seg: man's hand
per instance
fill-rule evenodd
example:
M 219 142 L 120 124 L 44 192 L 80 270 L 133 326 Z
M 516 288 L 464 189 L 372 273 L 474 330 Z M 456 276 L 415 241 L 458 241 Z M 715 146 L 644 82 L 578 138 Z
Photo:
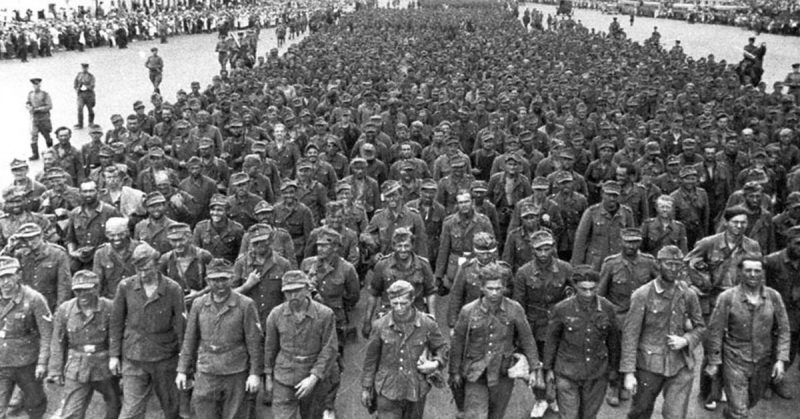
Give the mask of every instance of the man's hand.
M 459 374 L 451 374 L 450 376 L 449 383 L 452 388 L 456 389 L 460 389 L 463 385 L 463 377 Z
M 64 386 L 64 376 L 59 374 L 52 374 L 54 375 L 49 375 L 46 379 L 47 382 L 54 383 L 60 386 Z
M 555 382 L 555 375 L 553 370 L 548 370 L 546 373 L 546 382 L 547 384 L 551 384 Z
M 47 367 L 43 365 L 37 365 L 35 369 L 35 378 L 38 380 L 42 380 L 46 377 L 47 373 Z
M 372 322 L 368 320 L 365 320 L 362 326 L 362 337 L 365 339 L 369 339 L 372 329 Z
M 183 197 L 179 193 L 175 193 L 170 197 L 170 201 L 175 207 L 182 208 L 184 207 L 184 202 Z
M 264 389 L 265 393 L 270 394 L 272 393 L 273 387 L 273 383 L 272 378 L 270 375 L 266 375 L 264 379 Z
M 120 361 L 118 357 L 110 357 L 109 360 L 109 369 L 113 375 L 120 375 L 121 371 L 120 366 Z
M 782 381 L 785 375 L 784 362 L 780 360 L 777 360 L 772 369 L 771 376 L 773 382 L 778 383 Z
M 711 377 L 716 376 L 719 370 L 719 366 L 718 365 L 714 365 L 708 364 L 704 370 L 705 374 Z
M 242 287 L 251 288 L 258 284 L 260 280 L 260 273 L 256 270 L 255 270 L 249 274 L 245 283 Z
M 259 389 L 260 385 L 260 378 L 258 375 L 252 374 L 250 375 L 249 375 L 246 381 L 246 392 L 251 393 L 257 393 Z
M 667 343 L 671 350 L 680 350 L 688 346 L 688 340 L 682 336 L 672 335 L 667 335 L 668 339 Z
M 178 389 L 183 391 L 188 389 L 188 379 L 186 374 L 182 373 L 177 373 L 175 380 L 175 383 Z
M 624 389 L 628 391 L 632 394 L 636 394 L 637 388 L 637 380 L 634 373 L 625 373 L 623 384 Z
M 303 398 L 310 394 L 313 390 L 319 379 L 313 373 L 304 379 L 294 387 L 296 391 L 295 396 L 299 399 Z
M 369 408 L 372 403 L 372 391 L 367 389 L 362 389 L 361 396 L 361 403 L 365 408 Z
M 425 374 L 429 374 L 435 371 L 440 365 L 438 360 L 430 360 L 426 361 L 418 360 L 417 363 L 417 369 L 420 373 Z

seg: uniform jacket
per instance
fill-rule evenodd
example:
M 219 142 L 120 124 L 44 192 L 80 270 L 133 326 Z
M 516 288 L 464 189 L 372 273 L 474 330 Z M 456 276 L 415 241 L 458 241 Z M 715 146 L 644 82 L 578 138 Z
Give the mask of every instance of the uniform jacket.
M 64 248 L 54 244 L 45 242 L 38 252 L 33 252 L 18 258 L 21 265 L 21 283 L 30 286 L 44 296 L 52 312 L 57 306 L 72 297 L 71 284 L 70 261 Z
M 473 236 L 480 232 L 494 233 L 492 225 L 488 217 L 473 210 L 469 217 L 463 217 L 461 213 L 452 214 L 445 219 L 441 235 L 437 257 L 435 274 L 436 278 L 442 278 L 446 275 L 451 281 L 454 277 L 459 265 L 459 258 L 464 258 L 470 255 L 473 249 Z
M 175 251 L 171 250 L 161 256 L 158 263 L 160 272 L 164 275 L 176 281 L 181 287 L 185 294 L 193 290 L 198 291 L 204 289 L 206 285 L 205 281 L 207 264 L 213 259 L 211 253 L 204 249 L 189 244 L 187 251 L 187 257 L 191 259 L 185 270 L 182 270 L 179 263 L 179 257 Z
M 342 328 L 348 324 L 347 316 L 358 301 L 360 296 L 360 286 L 359 279 L 354 266 L 337 254 L 331 264 L 316 256 L 309 257 L 302 261 L 300 269 L 308 275 L 316 291 L 318 300 L 333 310 L 336 317 L 337 328 Z
M 790 258 L 786 249 L 784 249 L 767 256 L 765 261 L 766 285 L 775 290 L 781 295 L 787 312 L 791 331 L 794 332 L 800 330 L 800 263 L 794 261 Z
M 370 235 L 380 253 L 385 255 L 392 252 L 391 239 L 395 230 L 402 227 L 408 227 L 413 234 L 414 250 L 417 255 L 428 255 L 428 249 L 427 236 L 425 226 L 417 210 L 403 205 L 398 210 L 396 214 L 392 211 L 387 209 L 382 209 L 377 211 L 370 221 L 365 232 Z
M 284 297 L 281 291 L 281 277 L 292 268 L 288 260 L 273 252 L 261 265 L 257 263 L 253 255 L 249 252 L 238 257 L 234 264 L 233 283 L 237 286 L 242 285 L 252 272 L 258 272 L 260 279 L 258 284 L 243 294 L 254 301 L 258 310 L 259 316 L 263 323 L 272 309 L 273 309 L 284 301 Z
M 641 246 L 642 251 L 655 256 L 660 249 L 668 245 L 674 245 L 680 248 L 684 255 L 687 251 L 687 242 L 686 229 L 683 223 L 676 220 L 672 220 L 665 226 L 658 217 L 654 217 L 648 219 L 643 222 L 641 227 L 643 240 Z
M 385 293 L 391 284 L 399 280 L 405 280 L 414 286 L 414 304 L 417 309 L 423 312 L 427 311 L 427 307 L 425 304 L 425 298 L 433 294 L 436 290 L 434 280 L 434 276 L 428 260 L 417 255 L 412 255 L 413 261 L 408 269 L 404 269 L 398 262 L 394 253 L 390 253 L 377 262 L 373 271 L 374 275 L 372 279 L 367 286 L 367 292 L 374 297 L 383 299 L 385 303 L 389 303 Z
M 130 240 L 127 248 L 120 252 L 115 251 L 109 242 L 100 246 L 95 254 L 93 262 L 93 272 L 98 275 L 100 283 L 100 295 L 112 299 L 116 293 L 118 285 L 122 279 L 133 276 L 136 272 L 131 259 L 133 251 L 140 243 L 138 240 Z
M 243 227 L 237 222 L 227 218 L 226 224 L 221 232 L 211 225 L 211 220 L 204 220 L 197 224 L 194 230 L 193 237 L 193 244 L 209 251 L 214 257 L 223 258 L 232 262 L 236 260 L 244 233 Z
M 50 354 L 48 370 L 51 374 L 62 375 L 67 379 L 83 383 L 94 381 L 102 381 L 110 378 L 112 374 L 108 367 L 109 330 L 112 307 L 112 300 L 100 297 L 94 310 L 91 315 L 87 316 L 81 311 L 76 299 L 72 299 L 59 306 L 54 317 L 52 338 L 50 344 Z
M 169 226 L 177 223 L 164 215 L 160 221 L 155 221 L 149 218 L 139 221 L 136 225 L 134 232 L 134 239 L 147 243 L 161 254 L 168 252 L 173 249 L 167 237 L 167 233 Z
M 513 299 L 522 306 L 535 338 L 540 341 L 545 339 L 545 329 L 553 307 L 567 296 L 567 290 L 570 285 L 570 278 L 572 274 L 572 266 L 554 256 L 549 266 L 542 266 L 535 258 L 528 262 L 516 272 L 513 285 Z
M 639 252 L 633 260 L 628 259 L 621 253 L 615 254 L 606 258 L 603 262 L 600 273 L 600 280 L 597 286 L 598 295 L 605 297 L 613 304 L 617 313 L 626 313 L 630 305 L 630 298 L 633 292 L 641 286 L 651 281 L 659 272 L 658 264 L 655 258 L 649 254 Z
M 2 327 L 0 331 L 0 341 L 3 349 L 0 353 L 0 367 L 21 367 L 34 364 L 47 367 L 52 330 L 52 316 L 45 299 L 40 293 L 25 285 L 20 285 L 18 292 L 4 308 L 0 309 L 0 323 Z
M 575 245 L 573 249 L 572 260 L 572 265 L 588 264 L 599 270 L 601 264 L 605 257 L 621 251 L 621 244 L 620 233 L 623 228 L 635 227 L 632 212 L 627 206 L 621 205 L 613 216 L 605 208 L 601 202 L 591 206 L 583 213 L 575 237 Z

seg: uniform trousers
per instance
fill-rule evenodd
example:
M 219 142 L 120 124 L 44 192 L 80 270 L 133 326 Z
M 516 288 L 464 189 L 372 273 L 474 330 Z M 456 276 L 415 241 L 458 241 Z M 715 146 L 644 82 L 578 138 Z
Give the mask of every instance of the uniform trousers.
M 758 362 L 749 362 L 737 359 L 724 358 L 722 368 L 724 386 L 728 401 L 724 413 L 725 417 L 731 419 L 748 419 L 748 411 L 757 404 L 770 382 L 771 378 L 771 359 L 767 358 Z
M 649 419 L 652 415 L 656 399 L 663 390 L 664 394 L 664 402 L 662 408 L 662 418 L 667 419 L 683 419 L 687 417 L 688 405 L 694 376 L 693 371 L 684 366 L 678 373 L 670 377 L 643 370 L 637 370 L 635 374 L 638 383 L 636 392 L 633 397 L 630 410 L 627 417 L 631 419 Z
M 159 400 L 165 419 L 177 419 L 179 415 L 179 393 L 175 383 L 177 372 L 178 356 L 164 360 L 153 362 L 144 362 L 123 360 L 123 376 L 122 380 L 123 392 L 123 404 L 120 419 L 144 419 L 148 402 L 154 392 Z
M 378 394 L 377 399 L 377 419 L 423 419 L 426 397 L 421 397 L 417 402 L 406 400 L 392 400 Z
M 119 415 L 121 408 L 121 391 L 118 378 L 114 377 L 103 380 L 86 382 L 80 382 L 70 379 L 66 379 L 63 388 L 63 398 L 60 418 L 67 419 L 83 419 L 90 404 L 95 391 L 101 394 L 105 404 L 106 412 L 104 417 L 107 419 L 116 419 Z
M 498 377 L 497 383 L 489 387 L 486 376 L 486 372 L 474 382 L 464 382 L 464 413 L 466 419 L 501 419 L 505 416 L 505 412 L 512 394 L 514 383 L 513 379 L 506 377 Z
M 294 386 L 287 386 L 273 379 L 272 404 L 272 414 L 275 419 L 320 419 L 325 408 L 324 402 L 329 389 L 329 379 L 323 379 L 318 382 L 309 395 L 301 399 L 296 398 Z
M 42 383 L 35 378 L 36 363 L 32 364 L 20 367 L 0 367 L 0 417 L 4 418 L 8 403 L 15 385 L 19 387 L 25 395 L 23 405 L 30 419 L 39 419 L 43 417 L 46 411 L 47 404 L 47 400 Z
M 196 419 L 232 419 L 244 416 L 245 407 L 247 370 L 239 373 L 224 375 L 207 374 L 199 372 L 196 374 L 192 396 L 192 405 Z
M 559 417 L 562 419 L 595 419 L 602 405 L 608 384 L 607 374 L 603 374 L 602 376 L 595 379 L 583 380 L 573 380 L 561 375 L 556 376 L 557 399 L 559 410 Z

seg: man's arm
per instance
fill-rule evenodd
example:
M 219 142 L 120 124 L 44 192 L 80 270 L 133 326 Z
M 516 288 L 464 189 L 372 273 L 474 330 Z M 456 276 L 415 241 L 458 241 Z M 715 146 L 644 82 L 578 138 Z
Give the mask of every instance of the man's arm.
M 372 331 L 366 344 L 364 360 L 361 377 L 361 381 L 362 389 L 372 391 L 374 385 L 375 375 L 379 366 L 382 353 L 382 339 L 381 341 L 379 330 L 377 329 Z
M 622 331 L 621 352 L 619 371 L 622 373 L 634 373 L 636 370 L 636 362 L 639 340 L 640 339 L 646 306 L 647 295 L 644 288 L 640 288 L 631 296 L 631 306 L 626 316 Z
M 320 381 L 326 377 L 326 372 L 332 362 L 335 362 L 338 355 L 338 344 L 337 335 L 335 331 L 335 317 L 332 311 L 326 311 L 319 325 L 323 344 L 317 359 L 309 374 L 316 376 Z
M 43 296 L 40 293 L 32 302 L 32 308 L 36 325 L 39 335 L 39 354 L 37 367 L 47 367 L 49 358 L 53 326 L 53 319 L 51 313 Z
M 63 371 L 66 345 L 68 345 L 67 332 L 66 306 L 62 305 L 57 308 L 54 318 L 52 332 L 50 343 L 50 353 L 48 365 L 48 375 L 55 376 L 63 376 Z
M 182 344 L 177 368 L 177 372 L 183 374 L 189 374 L 194 373 L 200 337 L 199 313 L 202 306 L 201 304 L 194 304 L 189 314 L 187 325 Z
M 718 296 L 715 307 L 710 318 L 709 325 L 709 332 L 706 340 L 708 352 L 706 355 L 709 365 L 722 365 L 722 344 L 723 336 L 728 327 L 730 303 L 730 297 L 731 293 L 723 293 Z
M 259 316 L 255 302 L 251 300 L 244 308 L 244 333 L 249 359 L 250 366 L 249 371 L 249 375 L 260 375 L 264 367 L 263 359 L 264 353 L 263 345 L 264 341 L 261 329 Z
M 548 323 L 546 331 L 545 342 L 542 355 L 543 359 L 543 368 L 549 371 L 554 369 L 556 356 L 563 331 L 564 325 L 562 315 L 563 307 L 556 307 L 552 316 Z

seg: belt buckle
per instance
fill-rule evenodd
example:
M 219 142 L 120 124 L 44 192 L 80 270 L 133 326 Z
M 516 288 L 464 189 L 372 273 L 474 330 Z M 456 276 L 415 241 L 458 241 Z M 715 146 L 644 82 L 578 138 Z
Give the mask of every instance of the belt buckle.
M 96 345 L 84 345 L 83 348 L 83 352 L 91 354 L 96 352 Z

